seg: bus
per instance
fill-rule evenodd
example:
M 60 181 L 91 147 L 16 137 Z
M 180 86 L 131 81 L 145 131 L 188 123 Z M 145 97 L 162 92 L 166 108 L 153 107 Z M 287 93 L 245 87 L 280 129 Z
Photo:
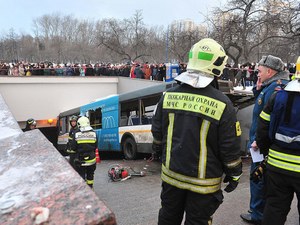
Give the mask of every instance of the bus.
M 178 84 L 175 82 L 166 82 L 161 84 L 118 95 L 113 95 L 102 98 L 76 108 L 60 113 L 57 120 L 58 134 L 57 148 L 64 156 L 68 139 L 68 135 L 70 128 L 69 117 L 73 115 L 82 116 L 86 116 L 90 119 L 90 123 L 97 134 L 98 140 L 98 151 L 109 151 L 122 152 L 126 159 L 135 159 L 138 153 L 152 153 L 152 137 L 151 130 L 152 118 L 155 107 L 161 97 L 166 90 Z M 219 89 L 230 98 L 237 110 L 237 111 L 246 108 L 254 103 L 254 97 L 251 91 L 245 90 L 243 91 L 235 90 L 230 82 L 219 80 Z M 243 136 L 242 141 L 247 143 L 247 130 L 249 130 L 250 116 L 241 123 L 243 131 Z M 245 114 L 243 110 L 239 113 Z M 246 148 L 242 151 L 247 152 Z
M 68 140 L 68 133 L 70 129 L 69 117 L 73 115 L 89 117 L 91 126 L 96 132 L 98 140 L 98 148 L 99 152 L 104 151 L 111 151 L 122 152 L 125 158 L 131 160 L 136 158 L 138 153 L 152 153 L 152 139 L 151 129 L 152 119 L 156 105 L 166 90 L 176 85 L 175 81 L 170 83 L 164 83 L 157 85 L 122 94 L 110 96 L 96 100 L 92 102 L 70 110 L 60 113 L 58 117 L 58 130 L 59 132 L 57 146 L 58 150 L 64 155 L 64 151 Z

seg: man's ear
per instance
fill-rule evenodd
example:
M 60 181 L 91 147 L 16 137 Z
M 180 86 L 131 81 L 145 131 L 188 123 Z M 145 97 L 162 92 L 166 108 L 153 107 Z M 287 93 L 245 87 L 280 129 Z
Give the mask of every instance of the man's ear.
M 267 69 L 267 73 L 269 78 L 270 78 L 277 73 L 275 72 L 277 71 L 272 70 L 274 69 L 268 68 Z

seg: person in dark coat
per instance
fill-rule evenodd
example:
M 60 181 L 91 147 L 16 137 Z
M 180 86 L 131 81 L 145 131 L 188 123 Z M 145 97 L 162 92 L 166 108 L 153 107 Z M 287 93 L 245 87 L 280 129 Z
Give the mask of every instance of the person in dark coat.
M 264 107 L 275 90 L 281 89 L 281 86 L 287 83 L 289 79 L 287 72 L 283 70 L 284 65 L 281 59 L 271 55 L 263 56 L 259 62 L 258 71 L 258 80 L 256 84 L 253 88 L 253 93 L 255 97 L 255 102 L 252 115 L 252 121 L 249 133 L 248 149 L 252 149 L 254 151 L 259 151 L 256 141 L 256 137 L 257 123 L 259 116 Z M 263 178 L 261 181 L 257 182 L 250 180 L 250 208 L 247 213 L 240 214 L 240 217 L 245 221 L 249 223 L 256 224 L 260 224 L 263 218 L 263 212 L 265 204 L 264 191 L 265 183 Z M 259 162 L 252 162 L 250 170 L 252 174 L 255 169 L 258 166 Z
M 95 76 L 93 66 L 90 64 L 88 64 L 86 68 L 85 76 Z
M 144 79 L 144 75 L 145 75 L 139 64 L 137 64 L 135 70 L 134 69 L 134 74 L 136 77 L 137 78 Z

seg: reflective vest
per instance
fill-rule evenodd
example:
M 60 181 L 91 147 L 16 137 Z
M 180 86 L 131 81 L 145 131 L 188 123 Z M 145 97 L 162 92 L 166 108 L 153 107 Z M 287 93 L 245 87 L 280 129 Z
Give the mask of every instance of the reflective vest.
M 97 140 L 96 133 L 92 130 L 90 131 L 84 131 L 86 132 L 77 131 L 75 134 L 75 140 L 77 148 L 76 149 L 78 159 L 82 162 L 81 166 L 88 166 L 92 165 L 96 163 L 96 157 L 95 152 L 97 145 Z
M 277 92 L 272 110 L 270 114 L 267 112 L 263 111 L 260 115 L 261 118 L 269 123 L 269 137 L 272 143 L 269 149 L 267 164 L 268 162 L 268 168 L 275 171 L 285 173 L 292 175 L 300 176 L 300 93 L 292 92 L 287 92 L 282 90 Z
M 280 147 L 285 148 L 292 149 L 300 151 L 300 95 L 294 92 L 288 92 L 281 90 L 276 94 L 276 98 L 271 115 L 270 119 L 270 123 L 269 136 L 273 143 L 274 143 Z

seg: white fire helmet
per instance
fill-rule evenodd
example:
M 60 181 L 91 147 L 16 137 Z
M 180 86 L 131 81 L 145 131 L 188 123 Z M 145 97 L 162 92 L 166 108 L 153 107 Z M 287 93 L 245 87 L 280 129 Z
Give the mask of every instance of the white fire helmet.
M 77 121 L 78 129 L 79 127 L 80 131 L 87 131 L 92 130 L 92 127 L 90 126 L 90 122 L 88 118 L 84 116 L 80 117 Z
M 300 56 L 299 56 L 296 63 L 296 71 L 294 77 L 295 77 L 294 80 L 290 81 L 284 89 L 284 90 L 294 92 L 300 92 Z
M 212 39 L 208 38 L 204 38 L 197 43 L 193 45 L 189 53 L 189 59 L 187 67 L 187 71 L 179 75 L 179 76 L 174 79 L 192 86 L 196 88 L 203 88 L 209 85 L 213 80 L 215 76 L 219 77 L 222 73 L 228 58 L 222 46 Z

